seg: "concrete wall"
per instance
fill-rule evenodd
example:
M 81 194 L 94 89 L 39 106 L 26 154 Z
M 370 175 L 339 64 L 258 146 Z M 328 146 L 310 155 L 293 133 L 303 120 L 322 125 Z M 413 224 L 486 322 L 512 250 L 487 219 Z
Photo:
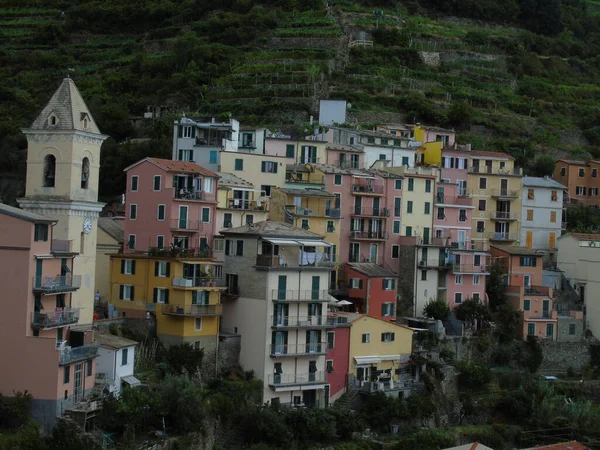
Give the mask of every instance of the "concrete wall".
M 528 186 L 523 186 L 522 195 L 521 234 L 520 241 L 521 245 L 536 249 L 553 250 L 556 248 L 558 236 L 560 238 L 562 231 L 563 195 L 564 193 L 562 189 L 556 189 Z M 550 234 L 554 233 L 554 247 L 550 249 Z M 534 195 L 534 199 L 528 199 L 528 191 L 532 188 Z M 532 220 L 528 220 L 528 210 L 532 211 Z M 552 192 L 555 191 L 557 200 L 552 200 Z M 554 222 L 550 221 L 554 215 Z
M 108 301 L 110 297 L 110 258 L 109 254 L 117 253 L 121 247 L 121 244 L 109 235 L 103 229 L 98 229 L 97 251 L 96 262 L 96 270 L 95 274 L 96 280 L 95 284 L 97 292 L 99 292 L 101 301 Z

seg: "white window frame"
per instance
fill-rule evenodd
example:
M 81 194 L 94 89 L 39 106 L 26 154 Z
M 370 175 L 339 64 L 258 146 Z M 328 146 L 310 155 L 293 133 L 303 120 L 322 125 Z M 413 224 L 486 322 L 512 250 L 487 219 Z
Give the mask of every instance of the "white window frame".
M 197 331 L 202 331 L 202 326 L 203 324 L 202 317 L 196 317 L 194 321 L 194 330 Z M 199 322 L 200 326 L 198 328 L 198 324 Z
M 216 252 L 224 252 L 225 248 L 225 239 L 221 238 L 216 238 L 216 236 L 213 240 L 213 251 Z
M 183 126 L 182 135 L 183 138 L 192 138 L 192 126 Z
M 131 185 L 130 187 L 132 192 L 138 192 L 139 188 L 139 176 L 137 175 L 132 175 L 131 180 Z M 134 178 L 136 181 L 135 186 L 136 184 L 136 189 L 133 189 L 133 182 Z
M 165 304 L 165 301 L 168 294 L 165 293 L 169 291 L 168 290 L 167 288 L 157 288 L 157 298 L 156 296 L 157 302 L 155 303 L 160 304 Z
M 388 317 L 392 316 L 393 303 L 391 302 L 387 302 L 383 303 L 384 309 L 384 313 L 383 315 L 384 317 Z
M 464 300 L 463 293 L 461 292 L 455 292 L 454 297 L 454 303 L 457 304 L 462 304 Z M 457 301 L 457 295 L 460 295 L 460 301 Z
M 395 340 L 395 333 L 393 332 L 388 332 L 390 331 L 382 333 L 384 334 L 383 338 L 381 342 L 387 343 L 394 342 Z
M 219 280 L 223 278 L 223 265 L 219 264 L 216 264 L 212 266 L 213 270 L 213 274 L 214 278 Z
M 212 178 L 210 177 L 205 177 L 204 180 L 204 191 L 208 193 L 212 193 L 213 183 Z
M 132 259 L 123 259 L 124 263 L 123 274 L 126 275 L 132 275 L 133 261 Z
M 366 333 L 363 333 L 361 337 L 361 343 L 370 343 L 370 332 Z
M 480 275 L 474 275 L 473 278 L 473 285 L 480 285 Z
M 157 220 L 160 221 L 164 221 L 166 217 L 166 204 L 158 204 L 157 207 Z M 161 219 L 160 214 L 160 208 L 163 207 L 163 216 Z
M 343 176 L 340 174 L 334 174 L 333 179 L 333 185 L 336 186 L 342 186 L 343 184 Z M 336 177 L 339 176 L 340 181 L 339 185 L 337 182 L 336 184 Z
M 385 278 L 383 283 L 384 289 L 384 290 L 388 291 L 393 290 L 394 280 L 390 278 Z
M 153 178 L 153 185 L 152 187 L 154 192 L 158 192 L 162 190 L 162 176 L 160 175 L 154 175 Z M 159 183 L 159 188 L 157 189 L 155 189 L 156 182 L 157 178 Z
M 163 235 L 157 235 L 157 248 L 164 248 L 164 242 L 165 236 Z M 162 246 L 158 244 L 160 243 L 159 242 L 162 237 Z
M 361 279 L 359 278 L 351 278 L 350 281 L 350 288 L 353 289 L 360 289 L 360 285 Z
M 129 207 L 129 220 L 137 220 L 138 212 L 138 205 L 136 204 L 130 204 Z M 135 217 L 132 217 L 131 211 L 132 213 L 132 208 L 135 208 Z
M 158 274 L 157 276 L 161 278 L 166 278 L 167 276 L 167 264 L 169 264 L 165 261 L 159 261 L 158 264 Z
M 455 275 L 455 285 L 462 285 L 463 280 L 463 276 L 461 275 Z
M 391 246 L 391 258 L 394 259 L 399 259 L 399 254 L 400 246 L 396 244 L 395 244 Z M 398 256 L 393 256 L 394 254 L 394 248 L 398 248 Z
M 325 361 L 327 362 L 326 363 L 325 368 L 328 374 L 329 373 L 333 373 L 334 371 L 334 361 L 333 359 L 329 359 Z M 331 364 L 331 372 L 329 369 L 329 364 Z
M 133 286 L 134 285 L 124 284 L 120 286 L 124 287 L 123 288 L 123 298 L 120 300 L 128 301 L 132 301 L 131 294 L 131 290 Z

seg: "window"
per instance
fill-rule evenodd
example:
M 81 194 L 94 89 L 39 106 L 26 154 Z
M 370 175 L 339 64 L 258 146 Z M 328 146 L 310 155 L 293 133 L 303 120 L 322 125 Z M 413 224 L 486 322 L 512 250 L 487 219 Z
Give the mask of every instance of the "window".
M 302 219 L 302 226 L 301 224 L 302 229 L 306 230 L 310 230 L 309 221 L 308 219 Z
M 399 245 L 392 245 L 392 252 L 391 256 L 394 260 L 395 259 L 399 258 Z
M 326 369 L 327 373 L 332 373 L 334 372 L 333 361 L 334 360 L 326 360 Z
M 179 160 L 182 161 L 192 162 L 193 160 L 193 150 L 189 149 L 180 149 L 179 152 Z
M 211 193 L 212 191 L 212 180 L 214 180 L 210 177 L 206 177 L 204 180 L 204 191 L 208 193 Z
M 529 188 L 528 191 L 527 196 L 528 200 L 534 200 L 535 198 L 534 189 Z
M 431 192 L 431 187 L 432 183 L 431 180 L 426 180 L 425 185 L 425 192 L 427 193 Z
M 424 214 L 428 215 L 429 213 L 430 215 L 430 206 L 431 206 L 430 202 L 425 202 L 424 205 Z
M 487 189 L 487 178 L 479 178 L 479 188 L 482 189 Z
M 483 233 L 485 230 L 485 222 L 483 221 L 477 221 L 476 224 L 476 229 L 478 233 Z
M 215 279 L 221 280 L 222 278 L 223 270 L 223 266 L 221 265 L 213 265 L 213 275 Z
M 400 217 L 401 215 L 401 198 L 396 197 L 395 199 L 394 197 L 394 217 Z
M 500 162 L 500 166 L 499 164 L 500 169 L 501 169 L 505 168 L 506 164 L 505 162 Z
M 396 221 L 398 220 L 394 221 L 393 222 L 393 233 L 398 234 L 400 233 L 400 221 Z
M 128 363 L 128 350 L 129 349 L 125 348 L 121 350 L 121 365 L 127 365 Z
M 576 324 L 569 324 L 569 335 L 575 335 L 576 333 Z
M 169 302 L 169 289 L 163 288 L 154 288 L 153 291 L 153 301 L 154 303 L 163 304 L 168 304 Z M 206 292 L 204 291 L 195 291 L 192 293 L 201 292 Z
M 421 281 L 427 281 L 427 270 L 421 270 Z
M 331 331 L 330 331 L 328 332 L 327 333 L 327 349 L 334 349 L 335 347 L 335 333 Z
M 261 165 L 261 171 L 264 173 L 277 173 L 278 167 L 276 166 L 278 166 L 277 162 L 267 161 L 263 161 Z
M 272 190 L 272 186 L 270 185 L 261 185 L 261 191 L 264 191 L 265 195 L 265 197 L 271 197 Z
M 382 284 L 382 289 L 385 290 L 395 290 L 396 286 L 396 280 L 392 278 L 388 279 L 383 279 Z
M 395 339 L 395 333 L 393 332 L 385 332 L 381 334 L 381 341 L 384 342 L 393 342 Z
M 580 178 L 584 178 L 585 176 L 585 169 L 583 168 L 579 168 L 578 171 L 578 175 Z
M 413 190 L 414 192 L 414 178 L 409 178 L 408 181 L 408 191 L 412 192 Z
M 598 188 L 596 188 L 590 187 L 589 195 L 592 196 L 598 196 Z
M 481 211 L 486 211 L 486 200 L 479 200 L 478 203 L 478 210 Z
M 527 221 L 533 221 L 534 219 L 534 211 L 532 209 L 528 209 L 527 212 Z
M 157 238 L 157 248 L 162 249 L 164 248 L 164 236 L 162 235 L 158 235 Z
M 591 172 L 592 179 L 593 178 L 597 178 L 597 170 L 598 170 L 597 168 L 593 168 Z
M 385 317 L 389 317 L 394 316 L 394 307 L 393 303 L 387 302 L 389 303 L 383 303 L 382 306 L 382 316 Z
M 225 242 L 223 239 L 219 238 L 215 238 L 213 241 L 213 250 L 217 252 L 223 252 L 225 247 Z
M 473 293 L 472 296 L 472 300 L 474 300 L 479 301 L 480 299 L 480 294 L 478 293 Z
M 44 163 L 43 186 L 46 187 L 55 187 L 56 170 L 56 159 L 54 155 L 46 155 L 44 159 Z
M 136 264 L 135 260 L 129 259 L 122 259 L 121 262 L 121 274 L 130 275 L 134 275 L 135 273 L 135 268 Z
M 244 241 L 242 240 L 237 240 L 236 243 L 236 256 L 243 256 L 244 250 Z
M 340 174 L 335 174 L 334 177 L 334 185 L 342 185 L 342 175 Z
M 242 171 L 243 169 L 243 159 L 238 159 L 240 158 L 236 159 L 235 158 L 234 165 L 234 170 L 238 171 Z
M 63 370 L 63 382 L 64 384 L 68 384 L 70 381 L 70 366 L 65 366 Z
M 577 186 L 576 189 L 576 195 L 586 195 L 586 187 L 582 186 Z
M 209 164 L 217 164 L 218 158 L 218 152 L 215 150 L 211 150 L 209 154 Z
M 480 275 L 474 275 L 473 278 L 473 285 L 479 285 L 480 283 Z
M 162 261 L 158 261 L 156 262 L 155 263 L 155 276 L 158 277 L 169 277 L 170 275 L 170 263 L 168 262 Z
M 130 220 L 136 220 L 137 218 L 137 205 L 135 204 L 131 204 L 130 207 Z
M 379 158 L 377 159 L 382 160 L 386 160 L 386 155 L 384 154 L 379 154 Z
M 413 211 L 413 203 L 412 201 L 408 201 L 407 204 L 407 213 L 411 214 Z
M 459 212 L 459 221 L 462 222 L 466 222 L 467 220 L 467 213 L 465 209 L 460 209 Z
M 86 156 L 82 161 L 81 182 L 81 187 L 82 189 L 86 189 L 88 188 L 89 176 L 90 175 L 89 160 Z
M 206 207 L 203 207 L 202 210 L 201 218 L 201 222 L 205 223 L 209 223 L 210 221 L 210 208 Z
M 373 137 L 368 137 L 367 140 L 367 142 L 371 144 L 375 143 L 375 138 Z
M 128 238 L 127 248 L 130 249 L 135 249 L 136 245 L 136 235 L 132 234 L 130 234 Z
M 478 266 L 477 267 L 481 265 L 481 255 L 474 255 L 474 266 Z
M 153 190 L 156 191 L 160 191 L 161 189 L 161 176 L 159 175 L 155 175 L 153 178 Z
M 550 214 L 550 221 L 551 223 L 555 223 L 556 221 L 556 213 L 555 211 L 551 211 Z
M 182 132 L 182 137 L 185 138 L 192 138 L 193 131 L 196 131 L 190 126 L 184 126 Z
M 524 299 L 524 302 L 523 307 L 524 311 L 530 311 L 531 305 L 531 300 L 529 299 Z
M 289 158 L 294 158 L 295 156 L 295 146 L 292 144 L 287 144 L 286 147 L 286 157 Z
M 408 237 L 412 236 L 412 226 L 406 226 L 405 231 L 405 236 L 410 236 Z
M 329 233 L 334 233 L 335 231 L 334 221 L 333 220 L 329 220 L 327 221 L 327 225 L 326 232 Z
M 350 137 L 349 140 L 349 145 L 354 145 L 355 143 L 355 137 Z
M 137 175 L 133 175 L 131 178 L 131 191 L 135 192 L 139 191 L 138 190 L 139 177 Z
M 35 224 L 34 229 L 34 241 L 39 242 L 44 242 L 48 241 L 48 231 L 49 229 L 48 224 Z
M 530 336 L 534 336 L 536 333 L 536 328 L 535 323 L 528 323 L 527 332 L 528 335 Z
M 563 176 L 567 175 L 566 174 L 566 167 L 562 167 L 560 171 L 560 175 Z
M 458 293 L 457 291 L 454 296 L 454 300 L 455 304 L 459 304 L 462 303 L 462 293 Z
M 201 331 L 202 329 L 202 318 L 200 317 L 196 318 L 195 317 L 194 324 L 194 330 L 197 331 Z
M 350 279 L 350 288 L 355 289 L 362 289 L 363 285 L 363 280 L 358 278 L 354 278 Z
M 363 336 L 362 337 L 361 342 L 364 343 L 370 343 L 370 333 L 365 333 L 361 335 Z
M 536 267 L 537 259 L 536 257 L 520 257 L 520 266 L 525 267 Z
M 455 284 L 458 285 L 462 285 L 462 279 L 463 281 L 462 275 L 455 275 Z
M 551 193 L 551 200 L 554 201 L 558 201 L 558 194 L 556 190 L 552 190 Z
M 157 208 L 157 219 L 160 221 L 164 221 L 165 219 L 165 213 L 166 205 L 162 204 L 159 204 Z
M 381 145 L 388 145 L 388 139 L 382 138 L 379 140 L 381 141 Z M 381 158 L 379 159 L 383 159 L 385 158 Z
M 396 179 L 395 182 L 395 190 L 401 190 L 402 188 L 402 179 Z
M 134 287 L 130 285 L 120 285 L 120 293 L 119 298 L 122 300 L 133 300 L 134 298 Z
M 93 370 L 93 362 L 92 360 L 88 360 L 87 362 L 86 360 L 86 376 L 92 376 Z

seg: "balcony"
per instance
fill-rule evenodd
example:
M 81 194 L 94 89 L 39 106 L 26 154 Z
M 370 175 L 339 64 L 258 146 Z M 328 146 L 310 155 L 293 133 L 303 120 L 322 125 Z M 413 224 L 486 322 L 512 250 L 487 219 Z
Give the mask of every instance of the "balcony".
M 212 277 L 175 277 L 172 281 L 172 286 L 178 288 L 185 289 L 189 288 L 191 289 L 195 288 L 210 287 L 216 287 L 216 279 Z
M 524 289 L 524 294 L 530 296 L 542 296 L 549 297 L 551 292 L 549 287 L 543 286 L 537 286 L 531 285 L 529 286 L 525 286 Z
M 352 184 L 352 192 L 354 195 L 377 196 L 383 196 L 383 185 L 371 185 L 359 183 L 357 184 Z
M 76 291 L 81 287 L 81 275 L 65 275 L 63 276 L 58 276 L 54 277 L 50 276 L 33 277 L 33 291 L 45 295 L 51 295 Z
M 387 208 L 375 208 L 365 207 L 357 208 L 355 207 L 351 215 L 361 217 L 373 217 L 384 218 L 390 216 L 390 210 Z
M 154 256 L 164 258 L 212 258 L 212 251 L 208 248 L 180 248 L 176 247 L 165 249 L 155 247 L 151 247 L 148 251 L 148 256 Z
M 256 255 L 256 264 L 257 268 L 276 269 L 305 269 L 318 268 L 325 269 L 330 268 L 337 263 L 337 260 L 323 252 L 305 252 L 301 251 L 295 252 L 290 251 L 284 253 L 280 251 L 280 255 Z
M 379 231 L 350 231 L 350 239 L 357 240 L 387 240 L 389 236 L 387 232 Z
M 185 189 L 180 189 L 174 188 L 174 197 L 176 200 L 187 201 L 204 201 L 204 191 L 196 191 L 196 192 Z
M 495 241 L 501 241 L 505 242 L 516 241 L 517 239 L 517 234 L 515 233 L 503 232 L 491 232 L 488 236 L 490 240 Z
M 285 208 L 286 213 L 294 215 L 300 217 L 319 217 L 340 218 L 340 209 L 333 208 L 317 207 L 312 207 L 310 208 L 292 205 L 286 205 Z
M 45 330 L 62 327 L 77 323 L 79 319 L 79 315 L 80 311 L 79 308 L 57 308 L 56 310 L 47 313 L 41 312 L 34 312 L 32 320 L 32 328 Z
M 296 302 L 329 302 L 331 298 L 327 290 L 280 290 L 274 289 L 272 292 L 272 301 L 293 303 Z
M 426 239 L 421 237 L 417 237 L 417 246 L 436 247 L 440 247 L 445 248 L 451 246 L 450 237 L 438 237 L 430 238 Z
M 448 270 L 452 267 L 451 263 L 445 261 L 441 261 L 436 259 L 430 259 L 426 260 L 418 260 L 418 268 L 429 269 L 444 270 Z
M 170 315 L 184 317 L 193 317 L 216 316 L 220 316 L 222 313 L 222 304 L 212 305 L 178 305 L 162 304 L 162 313 L 165 315 Z
M 334 316 L 328 316 L 327 321 L 328 328 L 345 327 L 350 327 L 352 323 L 348 322 L 348 317 Z
M 288 386 L 297 386 L 315 384 L 320 384 L 325 382 L 325 372 L 321 371 L 299 374 L 275 374 L 269 375 L 268 382 L 269 386 L 273 388 Z
M 75 347 L 65 346 L 59 347 L 60 353 L 59 365 L 67 365 L 78 361 L 87 360 L 96 357 L 98 352 L 98 346 L 99 345 L 95 344 L 82 345 L 84 346 Z
M 307 344 L 270 344 L 270 355 L 273 357 L 284 357 L 288 356 L 292 357 L 301 356 L 326 355 L 327 343 L 309 343 Z
M 488 174 L 497 175 L 518 176 L 522 176 L 521 168 L 502 168 L 494 170 L 489 166 L 472 166 L 468 168 L 468 173 L 473 174 Z
M 335 162 L 334 160 L 334 165 L 342 169 L 362 169 L 360 161 L 356 160 L 336 160 Z
M 227 209 L 245 210 L 260 211 L 264 211 L 268 210 L 267 203 L 266 201 L 259 201 L 239 199 L 227 199 Z
M 323 327 L 327 327 L 327 316 L 272 316 L 271 318 L 272 328 L 282 329 L 283 328 L 308 328 L 310 329 Z
M 51 244 L 51 253 L 63 253 L 68 254 L 75 253 L 77 252 L 73 252 L 72 248 L 73 240 L 68 240 L 52 239 Z
M 485 241 L 474 241 L 470 242 L 464 241 L 462 242 L 451 242 L 450 246 L 451 252 L 456 253 L 471 251 L 478 252 L 489 252 L 489 244 Z
M 440 195 L 436 195 L 436 200 L 435 204 L 442 206 L 446 205 L 467 206 L 472 206 L 472 200 L 465 196 L 452 197 L 448 196 Z
M 519 217 L 517 213 L 508 212 L 504 211 L 493 211 L 491 214 L 491 218 L 492 220 L 501 221 L 516 221 L 520 218 Z
M 486 265 L 482 265 L 478 266 L 471 264 L 455 264 L 451 267 L 454 274 L 489 274 L 489 270 Z
M 186 231 L 191 232 L 197 232 L 203 230 L 203 224 L 199 221 L 195 220 L 177 219 L 171 219 L 171 230 L 175 231 L 184 232 Z
M 493 189 L 492 188 L 491 193 L 492 198 L 497 198 L 514 199 L 518 198 L 520 194 L 518 190 L 502 189 Z

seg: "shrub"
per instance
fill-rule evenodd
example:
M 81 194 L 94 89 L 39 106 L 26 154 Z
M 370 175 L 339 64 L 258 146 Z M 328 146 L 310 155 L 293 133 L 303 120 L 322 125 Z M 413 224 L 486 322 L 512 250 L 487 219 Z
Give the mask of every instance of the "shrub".
M 455 355 L 453 351 L 449 349 L 445 348 L 441 350 L 439 355 L 441 359 L 445 360 L 449 362 L 453 361 Z
M 424 308 L 424 312 L 425 316 L 431 319 L 440 320 L 446 320 L 450 315 L 451 311 L 448 305 L 444 299 L 430 299 L 427 303 Z
M 486 366 L 474 363 L 464 362 L 460 361 L 454 365 L 459 371 L 459 382 L 463 388 L 481 388 L 490 382 L 492 378 L 491 370 Z
M 0 429 L 10 429 L 19 428 L 29 420 L 32 396 L 26 391 L 24 392 L 15 392 L 13 397 L 7 397 L 0 395 Z

